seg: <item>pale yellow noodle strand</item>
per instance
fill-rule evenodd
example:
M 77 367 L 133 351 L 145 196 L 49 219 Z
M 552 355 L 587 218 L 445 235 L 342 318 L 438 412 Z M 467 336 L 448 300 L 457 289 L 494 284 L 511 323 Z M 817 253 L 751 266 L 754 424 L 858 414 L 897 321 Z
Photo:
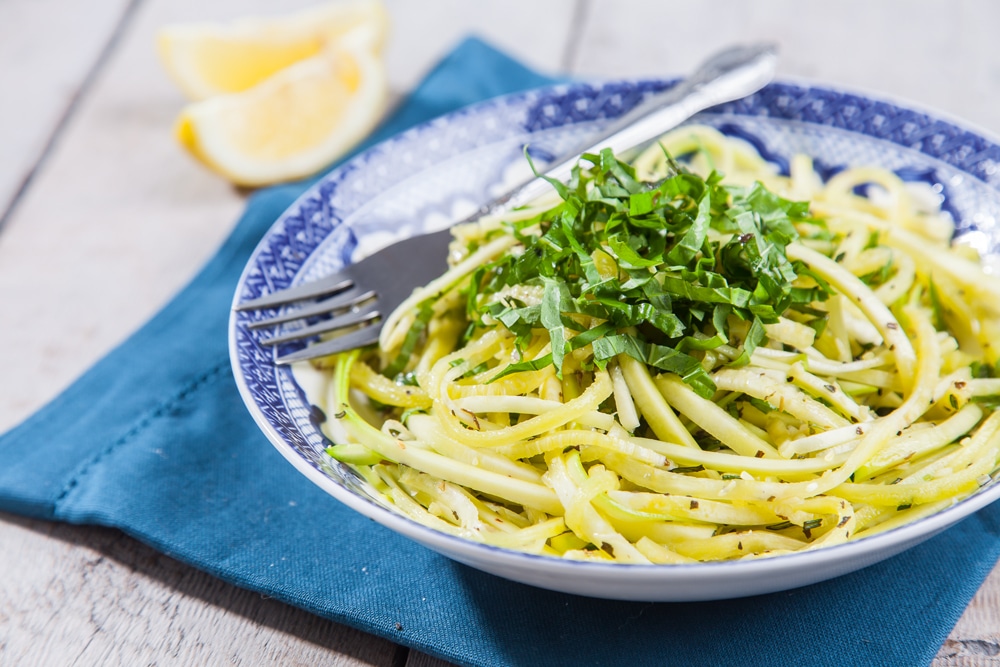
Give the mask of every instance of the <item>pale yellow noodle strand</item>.
M 618 359 L 626 381 L 635 401 L 653 432 L 662 440 L 672 442 L 695 449 L 700 449 L 690 432 L 685 428 L 673 410 L 666 402 L 654 382 L 646 365 L 626 355 L 619 355 Z
M 892 351 L 903 380 L 908 383 L 912 377 L 915 364 L 915 353 L 910 342 L 895 316 L 889 310 L 862 281 L 829 258 L 800 244 L 788 244 L 786 250 L 790 259 L 802 261 L 860 308 L 879 332 Z
M 480 431 L 462 426 L 458 420 L 439 404 L 435 406 L 433 412 L 438 418 L 445 432 L 460 442 L 475 447 L 498 447 L 539 435 L 557 427 L 567 424 L 596 409 L 612 392 L 612 385 L 608 372 L 596 372 L 592 383 L 581 396 L 566 403 L 562 407 L 525 420 L 515 425 L 487 431 Z
M 664 373 L 655 378 L 655 384 L 669 404 L 738 453 L 745 456 L 779 458 L 778 451 L 768 442 L 762 439 L 716 404 L 699 396 L 677 376 Z

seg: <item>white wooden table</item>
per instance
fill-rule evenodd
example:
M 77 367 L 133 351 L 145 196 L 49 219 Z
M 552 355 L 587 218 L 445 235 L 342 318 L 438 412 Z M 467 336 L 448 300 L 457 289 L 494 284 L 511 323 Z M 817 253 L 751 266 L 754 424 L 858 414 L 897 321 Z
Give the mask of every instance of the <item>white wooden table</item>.
M 244 205 L 245 195 L 195 164 L 173 142 L 170 126 L 183 101 L 155 60 L 154 31 L 166 23 L 284 12 L 307 2 L 268 0 L 1 0 L 0 7 L 0 302 L 4 312 L 0 358 L 0 431 L 27 417 L 154 313 L 195 273 L 228 233 Z M 537 69 L 576 75 L 617 77 L 681 74 L 712 50 L 730 42 L 769 39 L 782 46 L 782 73 L 890 94 L 945 111 L 1000 135 L 1000 49 L 996 45 L 1000 5 L 989 0 L 800 2 L 723 0 L 711 3 L 622 0 L 499 0 L 487 2 L 387 0 L 395 27 L 386 54 L 393 90 L 403 94 L 462 36 L 475 32 Z M 53 524 L 0 514 L 0 665 L 129 664 L 315 664 L 429 667 L 441 662 L 226 584 L 157 553 L 114 530 Z M 1000 665 L 1000 567 L 981 590 L 939 653 L 934 665 Z

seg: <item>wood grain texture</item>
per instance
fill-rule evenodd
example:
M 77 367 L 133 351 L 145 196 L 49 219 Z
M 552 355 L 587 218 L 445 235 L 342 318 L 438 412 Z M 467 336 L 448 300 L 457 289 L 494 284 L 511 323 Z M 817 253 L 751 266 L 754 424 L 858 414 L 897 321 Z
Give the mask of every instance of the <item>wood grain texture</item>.
M 984 667 L 988 665 L 1000 665 L 1000 565 L 990 574 L 940 650 L 934 665 L 938 667 Z
M 338 667 L 400 667 L 407 652 L 396 645 L 230 585 L 169 558 L 115 530 L 35 521 L 0 514 L 0 664 L 8 665 L 219 665 L 334 665 Z
M 411 89 L 434 63 L 465 37 L 474 35 L 515 56 L 528 66 L 550 74 L 563 70 L 566 64 L 564 60 L 570 41 L 577 0 L 549 0 L 545 2 L 469 2 L 465 0 L 438 0 L 415 2 L 404 0 L 386 0 L 394 28 L 385 52 L 386 64 L 393 89 L 403 91 Z
M 108 61 L 82 96 L 59 142 L 37 173 L 0 238 L 0 300 L 7 308 L 8 321 L 32 324 L 5 330 L 5 345 L 0 348 L 0 364 L 20 381 L 4 383 L 0 391 L 0 429 L 9 427 L 45 402 L 151 315 L 196 272 L 225 236 L 243 205 L 241 194 L 191 161 L 174 143 L 170 126 L 183 101 L 157 63 L 152 41 L 156 28 L 171 17 L 157 2 L 141 5 Z
M 72 112 L 72 106 L 104 48 L 108 44 L 128 5 L 128 0 L 94 0 L 84 3 L 61 0 L 6 0 L 0 4 L 0 83 L 4 101 L 0 106 L 0 144 L 3 148 L 3 156 L 0 160 L 0 220 L 4 219 L 7 209 L 49 144 L 64 117 Z
M 172 142 L 171 125 L 184 100 L 165 77 L 151 47 L 156 30 L 163 24 L 281 13 L 312 3 L 308 0 L 144 0 L 94 76 L 87 78 L 126 7 L 127 1 L 7 0 L 0 5 L 0 84 L 29 80 L 41 93 L 22 110 L 0 104 L 0 206 L 33 168 L 42 148 L 62 129 L 0 237 L 0 296 L 6 322 L 22 323 L 5 329 L 0 361 L 8 381 L 0 384 L 0 431 L 22 420 L 143 322 L 194 274 L 232 227 L 246 196 L 194 163 Z M 775 0 L 750 5 L 737 0 L 719 0 L 713 4 L 596 0 L 488 2 L 386 0 L 395 24 L 386 54 L 391 84 L 398 95 L 408 89 L 463 36 L 474 32 L 540 70 L 589 76 L 626 77 L 682 73 L 723 42 L 775 39 L 783 46 L 783 72 L 899 95 L 962 116 L 1000 135 L 1000 50 L 992 47 L 1000 5 L 966 0 L 949 4 L 949 20 L 940 21 L 942 3 L 925 0 L 873 3 L 852 0 L 836 5 Z M 219 664 L 443 667 L 448 664 L 236 588 L 160 554 L 114 530 L 37 522 L 0 514 L 0 664 Z M 1000 573 L 997 569 L 977 595 L 935 661 L 935 666 L 1000 664 Z M 636 15 L 651 29 L 637 38 Z M 71 99 L 77 99 L 65 124 L 60 115 Z M 46 39 L 62 46 L 57 55 L 45 51 Z
M 996 136 L 1000 134 L 1000 50 L 987 45 L 995 43 L 995 27 L 1000 24 L 1000 4 L 983 0 L 961 0 L 944 4 L 936 0 L 844 0 L 834 3 L 777 0 L 749 3 L 738 0 L 716 0 L 709 9 L 704 3 L 656 3 L 639 0 L 592 0 L 579 39 L 581 46 L 572 65 L 573 72 L 607 77 L 679 75 L 691 69 L 709 53 L 731 43 L 769 41 L 780 45 L 779 77 L 801 77 L 900 98 L 943 111 L 978 125 Z M 636 15 L 641 15 L 645 24 L 662 28 L 636 38 Z
M 405 667 L 452 667 L 452 663 L 446 661 L 417 651 L 411 651 L 405 664 Z

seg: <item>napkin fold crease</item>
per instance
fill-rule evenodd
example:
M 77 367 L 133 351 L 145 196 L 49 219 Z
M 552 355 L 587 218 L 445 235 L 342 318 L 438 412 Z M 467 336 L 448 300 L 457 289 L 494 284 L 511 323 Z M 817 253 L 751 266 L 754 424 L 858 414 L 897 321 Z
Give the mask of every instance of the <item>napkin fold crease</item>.
M 342 506 L 295 471 L 262 436 L 238 395 L 227 356 L 228 309 L 246 258 L 274 221 L 313 181 L 268 188 L 253 195 L 232 234 L 198 276 L 155 317 L 39 412 L 0 438 L 0 510 L 39 518 L 116 527 L 165 553 L 234 584 L 272 596 L 322 616 L 463 665 L 898 665 L 908 667 L 929 663 L 1000 554 L 1000 503 L 985 509 L 928 542 L 884 562 L 825 583 L 781 593 L 731 601 L 682 604 L 645 604 L 588 599 L 527 587 L 470 569 L 418 546 Z M 365 146 L 456 108 L 495 96 L 553 82 L 473 37 L 457 46 L 397 108 Z

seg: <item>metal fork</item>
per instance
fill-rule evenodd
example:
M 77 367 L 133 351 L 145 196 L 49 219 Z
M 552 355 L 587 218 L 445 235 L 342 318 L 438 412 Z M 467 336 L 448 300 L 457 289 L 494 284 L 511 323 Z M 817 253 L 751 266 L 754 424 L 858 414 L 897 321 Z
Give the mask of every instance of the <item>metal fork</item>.
M 247 327 L 256 329 L 330 315 L 334 316 L 309 325 L 300 326 L 265 339 L 263 344 L 274 345 L 340 331 L 337 337 L 312 342 L 300 350 L 278 357 L 275 363 L 282 364 L 325 356 L 371 344 L 379 338 L 380 322 L 417 288 L 445 271 L 450 229 L 437 232 L 413 237 L 389 246 L 332 275 L 313 282 L 296 286 L 235 305 L 234 310 L 273 309 L 300 302 L 306 304 L 251 323 Z M 668 90 L 653 95 L 612 123 L 598 136 L 554 164 L 542 176 L 565 181 L 582 153 L 594 153 L 609 147 L 617 156 L 637 151 L 702 109 L 753 94 L 773 78 L 777 62 L 777 50 L 773 44 L 731 47 L 710 57 L 688 78 Z M 485 205 L 463 222 L 474 221 L 485 215 L 503 212 L 528 203 L 552 187 L 544 178 L 535 177 Z

